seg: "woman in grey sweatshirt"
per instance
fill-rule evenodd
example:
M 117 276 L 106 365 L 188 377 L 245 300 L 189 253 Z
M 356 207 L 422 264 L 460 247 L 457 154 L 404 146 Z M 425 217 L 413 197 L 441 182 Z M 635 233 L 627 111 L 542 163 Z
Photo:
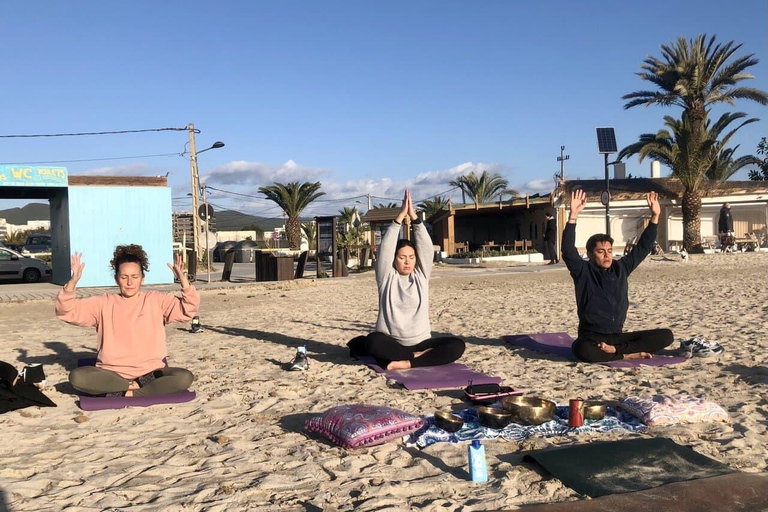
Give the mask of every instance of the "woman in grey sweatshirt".
M 365 351 L 386 365 L 387 370 L 448 364 L 458 359 L 463 354 L 465 347 L 464 341 L 455 337 L 432 338 L 429 317 L 429 279 L 432 269 L 433 247 L 432 240 L 413 207 L 410 192 L 406 190 L 403 206 L 395 221 L 384 232 L 378 249 L 375 269 L 379 298 L 379 308 L 376 331 L 366 336 Z M 398 238 L 402 223 L 406 216 L 410 216 L 415 242 Z

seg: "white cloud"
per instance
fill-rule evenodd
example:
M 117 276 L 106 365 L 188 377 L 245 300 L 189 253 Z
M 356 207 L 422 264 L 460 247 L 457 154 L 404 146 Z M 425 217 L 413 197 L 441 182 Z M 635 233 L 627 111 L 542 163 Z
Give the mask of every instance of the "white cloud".
M 150 166 L 144 163 L 140 163 L 136 164 L 129 164 L 117 166 L 110 166 L 91 169 L 77 174 L 81 175 L 98 176 L 148 176 L 165 175 L 165 172 L 160 172 L 160 169 L 156 167 Z
M 306 167 L 299 165 L 294 160 L 289 160 L 281 165 L 272 165 L 259 162 L 236 161 L 217 167 L 211 172 L 205 175 L 201 175 L 201 182 L 212 186 L 233 184 L 259 187 L 269 185 L 275 182 L 283 183 L 297 181 L 318 181 L 320 177 L 327 173 L 327 170 Z
M 455 202 L 461 202 L 461 193 L 457 190 L 447 192 L 451 187 L 448 182 L 470 172 L 481 173 L 485 171 L 498 173 L 509 180 L 511 172 L 510 168 L 500 164 L 466 162 L 448 169 L 423 172 L 408 180 L 394 180 L 388 177 L 370 177 L 353 180 L 336 180 L 332 170 L 302 166 L 291 159 L 281 165 L 266 164 L 261 162 L 235 161 L 218 167 L 201 177 L 201 182 L 212 187 L 243 195 L 228 194 L 208 189 L 211 203 L 251 214 L 278 217 L 282 215 L 281 210 L 259 193 L 257 188 L 278 182 L 307 181 L 320 181 L 325 194 L 305 210 L 305 215 L 333 214 L 345 206 L 356 206 L 363 211 L 367 209 L 367 194 L 371 195 L 372 204 L 400 202 L 406 188 L 410 190 L 414 199 L 418 201 L 440 194 L 452 197 Z M 520 186 L 511 186 L 523 193 L 545 193 L 552 190 L 551 180 L 534 180 Z
M 555 185 L 554 181 L 551 179 L 537 179 L 528 182 L 521 186 L 518 190 L 521 194 L 530 193 L 528 194 L 543 193 L 549 193 L 554 189 Z

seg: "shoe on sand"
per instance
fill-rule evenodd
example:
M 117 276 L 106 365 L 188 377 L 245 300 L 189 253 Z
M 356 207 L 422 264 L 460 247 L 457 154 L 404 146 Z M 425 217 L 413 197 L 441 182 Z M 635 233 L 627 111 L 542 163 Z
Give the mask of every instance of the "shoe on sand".
M 289 371 L 302 371 L 307 370 L 309 365 L 305 347 L 299 347 L 296 354 L 294 358 L 291 362 L 289 366 Z
M 689 358 L 694 357 L 716 357 L 720 355 L 724 352 L 724 348 L 716 342 L 711 342 L 706 340 L 702 337 L 694 337 L 681 342 L 680 351 L 681 355 Z

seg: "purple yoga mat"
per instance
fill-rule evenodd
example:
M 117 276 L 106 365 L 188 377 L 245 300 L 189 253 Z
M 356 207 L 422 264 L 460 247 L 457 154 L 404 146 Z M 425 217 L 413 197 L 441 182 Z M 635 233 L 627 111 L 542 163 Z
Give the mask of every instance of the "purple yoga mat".
M 111 409 L 121 409 L 129 407 L 145 407 L 153 405 L 185 403 L 197 398 L 195 392 L 189 391 L 161 395 L 130 397 L 101 397 L 80 395 L 79 405 L 82 410 L 89 411 L 93 411 Z M 96 362 L 96 358 L 88 358 L 78 360 L 78 367 L 89 366 L 93 366 Z M 167 367 L 167 361 L 165 358 L 164 361 Z
M 532 350 L 535 350 L 560 356 L 572 361 L 578 361 L 572 352 L 571 347 L 574 341 L 567 333 L 561 332 L 559 333 L 543 333 L 503 336 L 504 340 L 513 345 Z M 622 360 L 610 362 L 596 363 L 616 368 L 635 368 L 641 365 L 654 366 L 659 366 L 682 363 L 688 360 L 684 357 L 675 357 L 669 356 L 656 355 L 651 359 Z
M 359 360 L 378 373 L 401 384 L 409 390 L 436 389 L 459 389 L 467 387 L 470 381 L 474 384 L 499 384 L 502 380 L 498 377 L 493 377 L 472 370 L 465 365 L 458 363 L 451 363 L 446 365 L 414 368 L 406 370 L 396 370 L 388 371 L 378 366 L 373 357 L 363 356 Z

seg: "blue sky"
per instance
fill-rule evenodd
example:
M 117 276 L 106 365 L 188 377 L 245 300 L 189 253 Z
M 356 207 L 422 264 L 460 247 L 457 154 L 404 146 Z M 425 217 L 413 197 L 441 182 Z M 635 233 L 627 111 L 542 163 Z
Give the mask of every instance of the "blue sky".
M 641 133 L 658 131 L 664 115 L 679 115 L 676 109 L 636 107 L 625 112 L 621 95 L 650 86 L 635 75 L 646 55 L 658 55 L 659 44 L 705 32 L 744 44 L 740 54 L 753 53 L 762 61 L 750 70 L 756 77 L 750 85 L 768 90 L 768 1 L 742 0 L 734 3 L 666 0 L 645 2 L 493 1 L 178 2 L 15 2 L 4 6 L 2 55 L 4 82 L 2 134 L 29 134 L 179 127 L 195 123 L 199 150 L 221 139 L 227 146 L 199 155 L 201 178 L 213 187 L 249 195 L 273 181 L 320 180 L 327 195 L 314 213 L 331 213 L 354 202 L 340 199 L 372 193 L 375 203 L 402 196 L 403 187 L 411 187 L 417 199 L 449 189 L 448 181 L 471 169 L 499 171 L 520 192 L 549 192 L 561 144 L 567 147 L 566 177 L 595 178 L 603 175 L 603 157 L 596 152 L 595 126 L 615 126 L 619 147 L 634 142 Z M 0 139 L 0 163 L 63 161 L 183 152 L 187 138 L 184 131 L 71 138 Z M 178 156 L 64 163 L 73 174 L 169 175 L 177 210 L 184 209 L 189 188 L 189 162 Z M 212 202 L 250 213 L 276 215 L 266 200 L 212 193 Z M 744 128 L 736 139 L 741 154 L 750 153 L 767 130 L 763 121 Z M 742 101 L 733 108 L 767 120 L 768 108 Z M 648 176 L 649 163 L 630 160 L 626 171 Z M 20 204 L 0 199 L 0 209 Z

